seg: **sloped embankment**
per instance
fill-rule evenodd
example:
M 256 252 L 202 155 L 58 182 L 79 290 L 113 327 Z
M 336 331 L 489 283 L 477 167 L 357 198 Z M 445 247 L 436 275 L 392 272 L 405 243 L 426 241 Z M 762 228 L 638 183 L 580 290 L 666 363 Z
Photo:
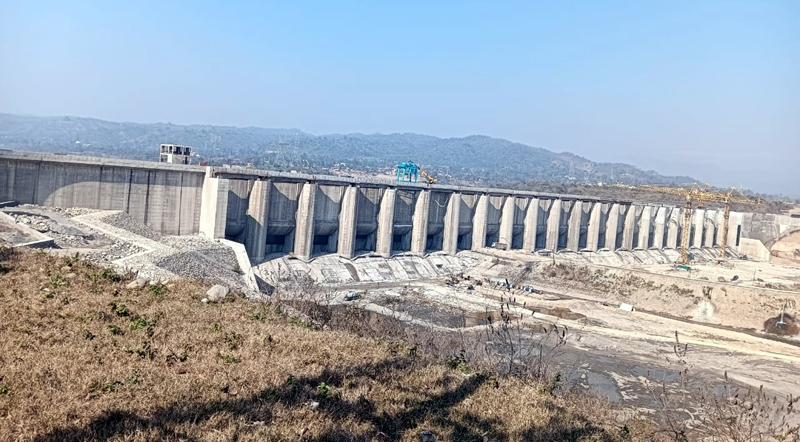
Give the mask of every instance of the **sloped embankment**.
M 220 303 L 200 303 L 207 287 L 190 281 L 128 290 L 125 278 L 80 260 L 58 258 L 42 253 L 4 249 L 0 273 L 0 354 L 0 440 L 65 441 L 104 440 L 127 441 L 162 440 L 222 441 L 289 440 L 329 441 L 352 440 L 417 441 L 422 430 L 429 430 L 441 440 L 537 440 L 631 440 L 632 423 L 616 422 L 607 403 L 583 397 L 551 395 L 537 382 L 459 371 L 391 340 L 367 339 L 352 333 L 313 329 L 276 311 L 275 307 L 232 296 Z

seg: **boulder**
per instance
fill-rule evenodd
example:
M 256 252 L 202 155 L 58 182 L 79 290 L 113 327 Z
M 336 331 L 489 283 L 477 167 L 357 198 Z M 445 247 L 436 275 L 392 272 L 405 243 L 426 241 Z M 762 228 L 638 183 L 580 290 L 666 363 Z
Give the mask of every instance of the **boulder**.
M 148 280 L 144 278 L 137 278 L 126 285 L 127 290 L 128 289 L 140 289 L 144 287 L 148 284 Z
M 223 300 L 227 296 L 228 292 L 228 288 L 222 285 L 217 284 L 210 288 L 207 292 L 207 299 L 212 302 L 218 302 Z

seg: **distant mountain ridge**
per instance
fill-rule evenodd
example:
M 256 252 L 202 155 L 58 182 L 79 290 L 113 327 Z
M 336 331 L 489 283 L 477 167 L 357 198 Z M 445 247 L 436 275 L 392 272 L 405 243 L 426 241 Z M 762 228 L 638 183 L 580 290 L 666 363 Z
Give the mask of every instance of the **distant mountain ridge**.
M 697 180 L 686 176 L 665 176 L 651 170 L 645 171 L 627 164 L 594 162 L 571 153 L 556 153 L 545 149 L 481 135 L 473 135 L 461 138 L 446 138 L 410 133 L 380 134 L 348 134 L 312 135 L 297 129 L 276 129 L 203 125 L 177 125 L 166 123 L 139 123 L 113 122 L 83 117 L 35 117 L 0 113 L 0 148 L 156 160 L 160 143 L 190 144 L 204 161 L 214 164 L 251 164 L 255 167 L 323 172 L 347 169 L 371 172 L 389 172 L 400 161 L 415 161 L 439 177 L 442 182 L 508 184 L 526 181 L 546 181 L 564 183 L 686 184 Z

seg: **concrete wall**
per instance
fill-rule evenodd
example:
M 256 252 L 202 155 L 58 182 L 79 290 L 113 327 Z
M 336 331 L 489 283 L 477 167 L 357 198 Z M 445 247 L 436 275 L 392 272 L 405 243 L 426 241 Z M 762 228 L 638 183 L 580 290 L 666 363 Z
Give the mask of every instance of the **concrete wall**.
M 161 233 L 178 235 L 199 233 L 201 197 L 206 170 L 198 167 L 160 164 L 153 162 L 128 161 L 63 155 L 2 151 L 0 155 L 0 199 L 27 204 L 63 207 L 81 207 L 106 210 L 123 210 L 135 218 Z
M 796 218 L 786 215 L 744 213 L 741 219 L 741 235 L 743 238 L 756 239 L 769 246 L 773 241 L 790 232 L 800 229 L 800 218 Z

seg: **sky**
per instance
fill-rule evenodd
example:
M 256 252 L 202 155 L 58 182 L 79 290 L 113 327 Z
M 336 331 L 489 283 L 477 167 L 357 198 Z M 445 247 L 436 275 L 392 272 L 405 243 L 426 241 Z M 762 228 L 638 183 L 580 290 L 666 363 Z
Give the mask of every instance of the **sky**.
M 0 112 L 54 116 L 80 116 L 120 121 L 297 128 L 313 134 L 416 132 L 450 138 L 482 133 L 560 152 L 573 152 L 595 161 L 628 163 L 667 174 L 688 175 L 716 184 L 800 196 L 800 0 L 530 1 L 315 1 L 86 1 L 7 0 L 0 5 Z

